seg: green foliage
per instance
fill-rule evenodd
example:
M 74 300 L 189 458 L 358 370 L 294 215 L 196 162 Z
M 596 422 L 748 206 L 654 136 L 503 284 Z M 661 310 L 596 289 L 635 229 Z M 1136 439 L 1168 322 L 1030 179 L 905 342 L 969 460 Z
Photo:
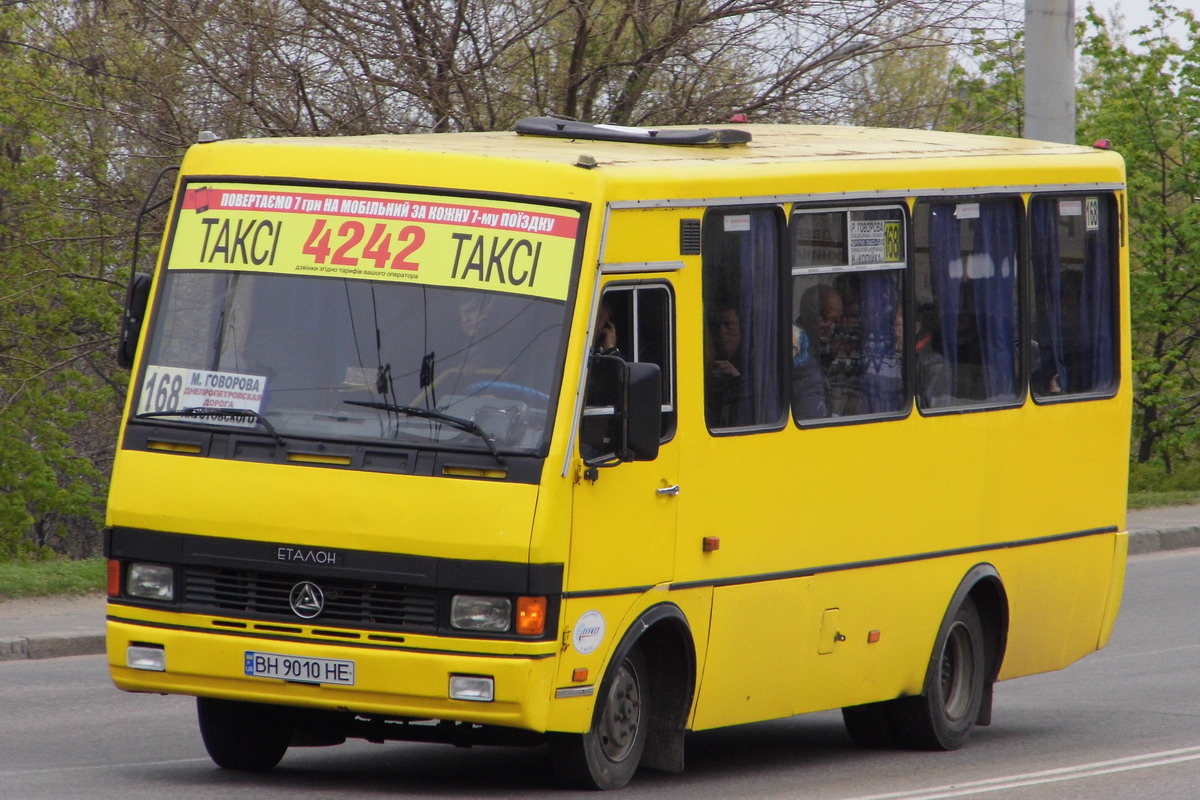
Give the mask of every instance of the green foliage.
M 1200 341 L 1200 204 L 1200 140 L 1195 133 L 1200 125 L 1200 26 L 1192 13 L 1155 1 L 1150 9 L 1159 21 L 1176 20 L 1186 29 L 1185 46 L 1164 36 L 1159 25 L 1133 30 L 1134 47 L 1113 35 L 1105 21 L 1089 8 L 1081 49 L 1087 61 L 1078 100 L 1080 142 L 1108 138 L 1125 158 L 1129 190 L 1130 252 L 1135 391 L 1134 458 L 1139 464 L 1157 459 L 1169 474 L 1178 459 L 1193 450 L 1200 435 L 1200 376 L 1195 365 Z
M 1024 119 L 1024 31 L 1017 31 L 1009 38 L 997 41 L 983 39 L 973 48 L 972 55 L 976 68 L 969 71 L 960 64 L 951 75 L 956 100 L 947 111 L 945 128 L 972 133 L 1017 137 L 1022 136 Z
M 112 224 L 101 188 L 89 178 L 91 142 L 72 139 L 71 115 L 63 114 L 61 88 L 74 77 L 61 71 L 62 62 L 45 56 L 45 31 L 36 28 L 34 14 L 10 6 L 0 13 L 0 28 L 6 39 L 29 45 L 8 50 L 0 63 L 0 558 L 39 555 L 51 549 L 83 556 L 94 553 L 111 451 L 112 423 L 123 381 L 108 365 L 118 306 L 113 300 L 115 280 L 99 232 Z
M 962 73 L 954 58 L 952 43 L 927 34 L 919 37 L 901 37 L 895 43 L 895 49 L 872 58 L 863 70 L 848 79 L 851 99 L 846 112 L 846 119 L 856 125 L 924 129 L 944 127 L 952 110 L 960 107 L 951 103 L 952 79 Z

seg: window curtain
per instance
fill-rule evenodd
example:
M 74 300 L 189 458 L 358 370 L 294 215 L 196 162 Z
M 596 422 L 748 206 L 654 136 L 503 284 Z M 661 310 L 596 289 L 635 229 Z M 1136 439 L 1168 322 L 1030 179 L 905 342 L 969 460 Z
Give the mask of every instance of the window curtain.
M 931 283 L 938 306 L 938 314 L 943 358 L 945 366 L 945 384 L 951 394 L 957 385 L 958 324 L 963 266 L 960 225 L 955 213 L 955 204 L 933 204 L 930 208 L 929 226 Z
M 1016 397 L 1016 308 L 1017 222 L 1014 204 L 1008 202 L 978 203 L 979 217 L 973 219 L 974 232 L 970 251 L 964 258 L 961 228 L 957 204 L 933 204 L 930 215 L 930 256 L 933 287 L 938 301 L 942 343 L 948 381 L 956 396 L 963 397 L 962 366 L 978 360 L 982 397 L 967 392 L 967 400 L 1010 400 Z M 967 335 L 976 342 L 965 341 L 959 323 L 962 316 L 975 320 Z
M 1032 262 L 1037 314 L 1037 328 L 1035 333 L 1037 348 L 1036 359 L 1032 367 L 1034 390 L 1037 394 L 1049 394 L 1049 383 L 1054 376 L 1059 376 L 1059 384 L 1063 391 L 1070 391 L 1064 356 L 1063 316 L 1061 286 L 1061 251 L 1058 233 L 1058 201 L 1041 199 L 1032 202 L 1031 229 L 1033 245 Z
M 1016 356 L 1018 340 L 1016 328 L 1017 315 L 1016 310 L 1017 223 L 1014 203 L 980 203 L 980 216 L 975 227 L 974 251 L 971 257 L 976 279 L 974 292 L 976 331 L 979 338 L 983 371 L 985 395 L 989 400 L 1014 399 L 1016 395 Z
M 1095 229 L 1085 233 L 1083 275 L 1063 269 L 1058 222 L 1059 199 L 1047 198 L 1034 201 L 1032 211 L 1032 232 L 1035 245 L 1032 259 L 1039 312 L 1038 331 L 1038 361 L 1033 368 L 1044 392 L 1050 377 L 1057 376 L 1060 391 L 1064 394 L 1089 392 L 1111 386 L 1114 379 L 1114 348 L 1111 215 L 1106 202 L 1102 204 Z
M 744 360 L 743 390 L 736 416 L 736 425 L 768 424 L 779 421 L 783 413 L 782 348 L 783 338 L 780 332 L 784 330 L 779 299 L 779 233 L 777 216 L 771 209 L 757 209 L 750 212 L 751 229 L 740 236 L 740 286 L 738 307 Z
M 861 276 L 861 305 L 864 368 L 861 385 L 865 413 L 880 413 L 898 410 L 904 404 L 904 391 L 902 365 L 899 346 L 896 340 L 895 319 L 901 304 L 898 276 L 899 272 L 892 271 L 865 272 Z
M 1080 317 L 1082 342 L 1090 346 L 1084 350 L 1090 357 L 1081 358 L 1079 391 L 1099 390 L 1111 387 L 1114 382 L 1115 324 L 1113 319 L 1114 295 L 1112 275 L 1114 271 L 1110 205 L 1107 199 L 1102 197 L 1097 230 L 1088 233 L 1086 238 L 1084 276 L 1080 300 Z

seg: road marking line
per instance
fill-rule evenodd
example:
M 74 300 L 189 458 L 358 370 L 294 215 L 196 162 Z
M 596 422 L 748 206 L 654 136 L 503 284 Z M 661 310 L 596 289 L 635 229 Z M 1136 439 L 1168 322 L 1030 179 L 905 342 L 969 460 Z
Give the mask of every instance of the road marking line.
M 1156 767 L 1196 760 L 1200 760 L 1200 747 L 1189 747 L 1041 771 L 978 781 L 899 792 L 856 797 L 852 800 L 938 800 L 1086 778 L 1126 771 Z

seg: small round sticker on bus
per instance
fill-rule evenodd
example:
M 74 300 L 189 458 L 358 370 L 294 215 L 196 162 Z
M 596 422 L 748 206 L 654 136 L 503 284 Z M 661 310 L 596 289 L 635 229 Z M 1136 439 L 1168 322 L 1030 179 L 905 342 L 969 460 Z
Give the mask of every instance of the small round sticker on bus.
M 592 610 L 584 613 L 576 623 L 573 633 L 573 646 L 580 655 L 588 655 L 595 651 L 603 639 L 605 631 L 605 621 L 603 616 L 597 611 Z

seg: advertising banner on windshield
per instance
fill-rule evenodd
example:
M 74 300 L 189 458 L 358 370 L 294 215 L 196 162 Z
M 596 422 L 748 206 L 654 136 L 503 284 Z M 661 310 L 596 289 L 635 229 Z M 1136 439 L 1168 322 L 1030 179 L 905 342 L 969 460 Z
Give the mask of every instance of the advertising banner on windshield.
M 270 185 L 215 182 L 186 187 L 167 266 L 171 270 L 228 270 L 289 275 L 306 275 L 475 288 L 561 300 L 566 298 L 580 217 L 578 211 L 529 203 L 342 188 L 287 187 Z

